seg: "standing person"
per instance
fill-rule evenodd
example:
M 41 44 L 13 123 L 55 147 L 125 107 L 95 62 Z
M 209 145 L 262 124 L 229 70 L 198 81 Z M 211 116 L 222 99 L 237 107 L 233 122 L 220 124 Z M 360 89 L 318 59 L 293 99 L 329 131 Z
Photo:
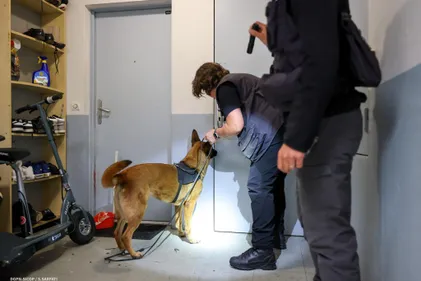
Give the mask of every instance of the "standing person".
M 351 170 L 354 156 L 357 152 L 362 136 L 362 117 L 359 105 L 366 100 L 366 96 L 356 91 L 347 80 L 347 70 L 346 58 L 343 54 L 343 38 L 340 33 L 340 1 L 334 0 L 319 1 L 301 0 L 270 1 L 266 11 L 268 26 L 258 22 L 261 30 L 257 31 L 250 28 L 249 33 L 259 38 L 272 52 L 274 59 L 270 74 L 263 76 L 261 86 L 263 94 L 274 106 L 287 109 L 288 118 L 286 123 L 283 144 L 278 153 L 277 167 L 286 174 L 297 168 L 299 218 L 304 230 L 304 234 L 309 245 L 316 270 L 314 281 L 360 281 L 359 258 L 357 252 L 356 234 L 350 223 L 351 211 Z
M 284 188 L 285 173 L 281 173 L 277 168 L 277 152 L 282 144 L 284 118 L 281 111 L 271 106 L 263 97 L 258 86 L 260 79 L 254 75 L 240 73 L 232 74 L 219 64 L 208 62 L 199 67 L 192 83 L 193 95 L 198 98 L 207 95 L 215 99 L 226 120 L 223 127 L 210 130 L 204 137 L 213 144 L 221 137 L 237 136 L 239 149 L 251 162 L 247 186 L 250 198 L 253 219 L 252 230 L 252 247 L 240 255 L 230 259 L 230 264 L 233 268 L 245 270 L 261 269 L 272 270 L 276 269 L 276 261 L 273 248 L 285 249 L 284 224 L 285 199 Z

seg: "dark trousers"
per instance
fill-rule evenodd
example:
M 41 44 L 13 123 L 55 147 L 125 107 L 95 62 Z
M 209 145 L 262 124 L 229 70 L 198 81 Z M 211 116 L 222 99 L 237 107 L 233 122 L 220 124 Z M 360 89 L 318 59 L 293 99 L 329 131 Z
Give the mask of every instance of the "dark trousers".
M 357 252 L 356 234 L 350 223 L 351 213 L 351 173 L 353 158 L 357 152 L 362 138 L 362 118 L 360 110 L 350 112 L 323 119 L 319 132 L 318 141 L 304 160 L 304 167 L 297 171 L 298 188 L 297 192 L 299 217 L 304 230 L 304 234 L 310 248 L 316 270 L 314 281 L 360 281 L 359 258 Z
M 264 249 L 272 249 L 276 238 L 277 240 L 284 231 L 284 216 L 286 205 L 285 201 L 284 184 L 285 174 L 280 172 L 277 168 L 277 154 L 282 144 L 281 140 L 273 141 L 269 148 L 259 160 L 251 163 L 248 181 L 248 190 L 251 201 L 252 214 L 253 218 L 252 233 L 252 243 L 253 247 Z

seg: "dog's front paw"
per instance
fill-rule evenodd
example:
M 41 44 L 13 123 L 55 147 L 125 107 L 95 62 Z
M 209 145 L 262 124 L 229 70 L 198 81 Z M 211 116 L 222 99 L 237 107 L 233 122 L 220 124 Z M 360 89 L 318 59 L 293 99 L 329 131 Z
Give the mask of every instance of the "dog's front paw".
M 190 235 L 187 236 L 187 241 L 191 244 L 196 244 L 200 243 L 200 239 L 195 238 Z
M 133 254 L 132 257 L 134 259 L 139 259 L 143 257 L 142 253 L 140 252 L 135 252 L 134 256 Z

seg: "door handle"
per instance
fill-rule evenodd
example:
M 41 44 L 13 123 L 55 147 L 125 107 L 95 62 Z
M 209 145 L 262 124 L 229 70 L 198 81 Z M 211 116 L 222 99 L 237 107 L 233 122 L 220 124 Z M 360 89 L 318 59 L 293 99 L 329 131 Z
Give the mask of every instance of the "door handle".
M 102 100 L 100 99 L 98 99 L 97 104 L 97 120 L 98 124 L 102 124 L 103 115 L 103 111 L 104 112 L 108 114 L 112 113 L 111 112 L 111 110 L 107 109 L 102 107 Z
M 97 109 L 103 112 L 110 113 L 111 113 L 111 110 L 103 108 L 99 108 Z

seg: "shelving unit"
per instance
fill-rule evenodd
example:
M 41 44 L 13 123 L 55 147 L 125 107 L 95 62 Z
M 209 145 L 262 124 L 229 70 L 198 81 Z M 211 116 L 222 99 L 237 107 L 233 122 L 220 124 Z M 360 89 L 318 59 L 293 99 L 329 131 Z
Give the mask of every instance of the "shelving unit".
M 45 177 L 31 180 L 24 180 L 24 184 L 28 184 L 40 182 L 47 181 L 60 178 L 60 176 L 58 175 L 53 175 L 49 177 Z M 13 181 L 12 182 L 13 185 L 17 184 L 17 182 Z
M 63 54 L 64 52 L 63 50 L 57 49 L 54 46 L 33 38 L 27 35 L 15 31 L 11 31 L 11 35 L 12 39 L 17 39 L 21 42 L 22 46 L 31 50 L 37 52 L 44 54 L 53 54 L 56 52 L 59 54 Z
M 63 94 L 63 92 L 53 88 L 39 85 L 36 85 L 29 82 L 13 81 L 12 82 L 12 88 L 17 89 L 21 89 L 33 92 L 38 94 L 47 95 Z
M 41 15 L 49 15 L 60 14 L 64 14 L 64 12 L 53 5 L 44 0 L 40 1 L 41 0 L 11 0 L 15 3 L 25 7 L 34 12 Z
M 45 137 L 46 139 L 47 135 L 45 134 L 38 134 L 22 133 L 12 133 L 12 136 L 19 137 Z M 64 134 L 54 134 L 55 137 L 63 137 L 66 135 Z
M 57 165 L 45 134 L 17 133 L 12 133 L 12 118 L 34 119 L 40 115 L 37 111 L 27 116 L 20 116 L 15 114 L 15 110 L 23 105 L 30 104 L 51 95 L 63 94 L 63 98 L 48 107 L 48 116 L 57 115 L 66 119 L 66 48 L 60 49 L 24 34 L 30 28 L 42 28 L 45 33 L 52 33 L 56 42 L 65 43 L 66 33 L 66 25 L 65 12 L 44 0 L 0 0 L 0 135 L 5 136 L 6 140 L 0 143 L 0 148 L 8 148 L 12 147 L 29 149 L 32 154 L 22 161 L 43 161 Z M 38 211 L 48 208 L 58 217 L 49 221 L 42 221 L 34 225 L 34 229 L 59 219 L 60 210 L 62 201 L 60 176 L 53 175 L 49 177 L 25 181 L 26 190 L 29 203 Z M 0 207 L 0 232 L 13 232 L 12 215 L 12 206 L 16 199 L 16 183 L 12 179 L 12 172 L 10 166 L 0 165 L 0 190 L 4 198 Z M 32 72 L 41 68 L 36 63 L 40 55 L 46 56 L 50 73 L 51 85 L 48 87 L 32 84 Z M 21 42 L 21 48 L 18 52 L 21 66 L 21 78 L 17 81 L 11 81 L 11 42 L 15 38 Z M 66 169 L 66 133 L 62 134 L 54 134 L 55 140 L 61 159 Z

